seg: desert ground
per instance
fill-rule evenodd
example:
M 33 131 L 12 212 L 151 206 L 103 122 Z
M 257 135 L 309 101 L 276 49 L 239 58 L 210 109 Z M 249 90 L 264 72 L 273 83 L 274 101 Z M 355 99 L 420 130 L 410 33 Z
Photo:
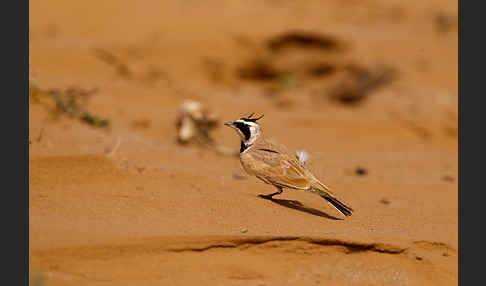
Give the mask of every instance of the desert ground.
M 181 1 L 89 1 L 31 0 L 30 7 L 29 200 L 30 285 L 458 285 L 458 169 L 457 136 L 458 62 L 457 1 L 336 0 L 314 1 Z M 267 138 L 287 146 L 290 151 L 305 150 L 309 153 L 308 168 L 354 210 L 353 216 L 344 218 L 320 197 L 308 192 L 286 190 L 272 201 L 257 197 L 276 190 L 244 172 L 237 157 L 230 152 L 240 150 L 239 136 L 222 124 L 253 113 L 265 116 L 259 121 Z M 188 100 L 201 103 L 216 122 L 205 130 L 212 143 L 195 140 L 181 145 L 176 124 L 181 105 Z

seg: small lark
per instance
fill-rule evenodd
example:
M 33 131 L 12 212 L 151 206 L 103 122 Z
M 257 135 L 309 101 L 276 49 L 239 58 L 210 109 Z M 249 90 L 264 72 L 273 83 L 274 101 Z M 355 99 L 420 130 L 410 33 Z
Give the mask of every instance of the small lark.
M 258 195 L 263 198 L 270 199 L 275 195 L 281 194 L 284 188 L 309 191 L 319 195 L 326 200 L 339 211 L 346 216 L 351 216 L 353 209 L 340 202 L 331 192 L 328 187 L 319 181 L 306 167 L 303 162 L 299 161 L 296 157 L 289 154 L 284 146 L 278 146 L 264 139 L 262 130 L 257 121 L 263 117 L 263 115 L 257 118 L 252 118 L 253 114 L 249 116 L 232 122 L 225 123 L 225 125 L 235 129 L 241 137 L 240 157 L 240 161 L 244 169 L 248 174 L 253 175 L 264 182 L 273 185 L 279 190 L 274 193 L 266 195 Z

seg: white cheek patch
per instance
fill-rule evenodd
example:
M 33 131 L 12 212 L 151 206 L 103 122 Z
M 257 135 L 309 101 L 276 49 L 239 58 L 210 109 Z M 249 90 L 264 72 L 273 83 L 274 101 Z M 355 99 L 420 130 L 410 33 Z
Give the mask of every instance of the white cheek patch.
M 247 146 L 248 144 L 250 145 L 254 143 L 257 138 L 259 134 L 259 130 L 258 127 L 254 126 L 250 126 L 250 134 L 251 134 L 250 138 L 247 142 Z
M 246 145 L 251 145 L 255 142 L 259 135 L 259 125 L 253 122 L 246 121 L 241 119 L 236 121 L 245 125 L 248 127 L 250 134 L 249 139 L 247 140 L 245 135 L 239 128 L 235 128 L 238 132 L 242 141 Z

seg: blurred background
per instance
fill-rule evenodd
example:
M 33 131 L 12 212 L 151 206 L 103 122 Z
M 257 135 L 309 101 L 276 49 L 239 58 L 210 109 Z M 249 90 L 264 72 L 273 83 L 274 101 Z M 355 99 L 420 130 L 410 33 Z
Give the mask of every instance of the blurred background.
M 48 285 L 69 285 L 83 282 L 139 285 L 141 280 L 158 285 L 164 281 L 222 283 L 261 283 L 280 285 L 321 282 L 330 285 L 365 285 L 457 284 L 457 214 L 458 28 L 457 1 L 336 0 L 155 1 L 87 1 L 31 0 L 29 17 L 30 85 L 29 130 L 30 170 L 30 231 L 31 273 Z M 222 124 L 253 113 L 266 115 L 261 121 L 266 137 L 284 144 L 291 150 L 307 150 L 310 169 L 358 212 L 344 223 L 324 218 L 322 213 L 336 215 L 323 203 L 310 194 L 284 192 L 282 200 L 298 200 L 300 207 L 263 201 L 256 196 L 274 189 L 246 176 L 238 161 L 239 137 Z M 193 247 L 193 238 L 227 243 L 226 237 L 252 236 L 310 236 L 347 242 L 361 240 L 367 243 L 388 243 L 407 250 L 408 254 L 393 258 L 364 253 L 352 258 L 334 249 L 325 263 L 319 254 L 305 258 L 322 262 L 310 274 L 297 267 L 302 246 L 281 245 L 274 250 L 247 253 L 237 262 L 232 262 L 233 253 L 209 253 L 216 263 L 206 266 L 205 258 L 188 254 L 175 257 L 173 264 L 161 263 L 170 257 L 153 245 L 172 245 L 174 236 L 185 237 L 184 245 Z M 263 270 L 267 264 L 279 268 L 273 276 Z M 146 270 L 125 270 L 137 262 Z M 282 247 L 292 256 L 279 261 Z M 358 265 L 355 261 L 373 261 L 372 266 Z M 125 241 L 141 240 L 135 248 Z M 342 269 L 353 269 L 354 279 Z M 427 268 L 416 264 L 423 260 L 428 261 Z M 136 254 L 120 257 L 122 251 Z

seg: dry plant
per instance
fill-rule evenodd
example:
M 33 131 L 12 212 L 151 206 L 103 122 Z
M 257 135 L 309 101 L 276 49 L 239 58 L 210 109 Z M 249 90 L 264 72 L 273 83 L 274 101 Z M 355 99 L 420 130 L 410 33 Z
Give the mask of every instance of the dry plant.
M 90 126 L 102 128 L 109 127 L 110 121 L 106 119 L 103 119 L 98 116 L 91 113 L 86 109 L 87 101 L 98 91 L 95 89 L 87 90 L 75 87 L 71 87 L 63 91 L 57 89 L 45 90 L 40 88 L 34 84 L 30 84 L 29 89 L 30 99 L 32 103 L 36 103 L 45 106 L 52 115 L 56 118 L 64 115 L 73 118 L 77 118 Z

